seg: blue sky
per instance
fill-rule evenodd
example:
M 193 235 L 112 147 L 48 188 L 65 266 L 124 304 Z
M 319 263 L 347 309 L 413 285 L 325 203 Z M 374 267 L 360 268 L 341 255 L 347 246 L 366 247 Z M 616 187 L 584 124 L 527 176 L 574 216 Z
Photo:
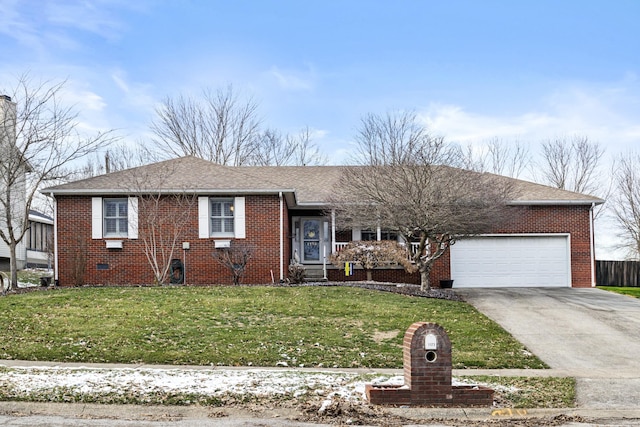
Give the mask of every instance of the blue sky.
M 371 1 L 353 0 L 244 1 L 110 0 L 0 0 L 0 88 L 27 70 L 34 79 L 53 80 L 68 79 L 64 97 L 78 107 L 85 129 L 116 129 L 125 142 L 144 141 L 157 104 L 166 96 L 201 93 L 204 88 L 223 88 L 232 83 L 235 90 L 258 101 L 263 124 L 291 133 L 309 125 L 317 143 L 333 164 L 345 160 L 362 115 L 400 109 L 414 109 L 434 132 L 449 140 L 478 145 L 494 137 L 528 143 L 533 151 L 543 139 L 579 134 L 601 143 L 610 157 L 638 146 L 640 133 L 640 0 L 487 0 L 483 1 L 439 0 Z
M 601 1 L 434 1 L 198 1 L 122 0 L 78 1 L 0 0 L 0 78 L 5 81 L 28 70 L 35 79 L 68 79 L 67 97 L 81 109 L 83 122 L 88 128 L 115 129 L 127 140 L 143 139 L 158 101 L 181 93 L 198 94 L 204 88 L 222 88 L 232 83 L 236 90 L 259 101 L 263 123 L 292 133 L 308 125 L 315 132 L 315 141 L 334 163 L 341 162 L 363 114 L 399 109 L 415 109 L 434 131 L 453 141 L 480 143 L 490 138 L 517 139 L 534 145 L 544 138 L 579 133 L 598 141 L 612 153 L 634 146 L 640 139 L 640 25 L 640 2 L 631 0 Z

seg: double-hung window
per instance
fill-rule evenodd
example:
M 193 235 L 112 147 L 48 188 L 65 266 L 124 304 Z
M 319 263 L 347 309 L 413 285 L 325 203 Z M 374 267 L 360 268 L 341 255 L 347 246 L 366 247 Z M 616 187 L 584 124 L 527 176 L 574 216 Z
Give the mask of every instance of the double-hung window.
M 234 236 L 234 199 L 228 199 L 210 198 L 210 212 L 211 236 Z
M 126 198 L 114 199 L 109 199 L 105 198 L 103 201 L 104 205 L 103 207 L 104 225 L 104 237 L 127 237 L 128 233 L 128 201 Z
M 198 199 L 198 216 L 199 238 L 231 238 L 242 239 L 246 238 L 245 215 L 245 197 L 240 196 L 234 197 L 220 197 L 200 196 Z
M 110 198 L 92 197 L 91 204 L 91 235 L 92 239 L 114 238 L 119 238 L 138 239 L 138 197 L 114 197 Z

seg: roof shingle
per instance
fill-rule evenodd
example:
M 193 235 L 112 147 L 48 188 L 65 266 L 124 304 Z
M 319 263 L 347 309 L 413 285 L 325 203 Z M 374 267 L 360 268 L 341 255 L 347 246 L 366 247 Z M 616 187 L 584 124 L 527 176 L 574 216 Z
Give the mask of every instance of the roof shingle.
M 222 194 L 241 193 L 245 194 L 266 193 L 276 194 L 280 192 L 294 194 L 297 204 L 308 205 L 324 205 L 334 190 L 343 170 L 352 166 L 244 166 L 238 167 L 224 166 L 191 156 L 174 159 L 81 180 L 52 187 L 42 190 L 44 194 L 65 195 L 76 194 L 93 195 L 126 194 L 152 192 L 173 193 L 187 191 L 202 194 Z M 604 202 L 599 198 L 530 182 L 506 177 L 497 178 L 511 181 L 517 194 L 513 203 L 532 204 L 599 204 Z

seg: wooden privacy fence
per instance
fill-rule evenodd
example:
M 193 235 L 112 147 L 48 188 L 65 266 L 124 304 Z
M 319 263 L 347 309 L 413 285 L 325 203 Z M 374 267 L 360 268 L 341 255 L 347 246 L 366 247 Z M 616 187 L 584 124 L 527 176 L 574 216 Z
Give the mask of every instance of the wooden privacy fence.
M 640 261 L 602 261 L 596 260 L 596 284 L 599 286 L 611 286 L 634 287 L 640 287 Z

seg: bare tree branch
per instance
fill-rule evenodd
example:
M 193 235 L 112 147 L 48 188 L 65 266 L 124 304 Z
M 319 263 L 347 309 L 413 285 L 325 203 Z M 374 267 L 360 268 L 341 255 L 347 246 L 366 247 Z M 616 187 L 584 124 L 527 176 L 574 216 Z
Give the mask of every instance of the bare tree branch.
M 628 250 L 629 256 L 633 259 L 640 259 L 640 155 L 636 152 L 630 152 L 624 155 L 621 155 L 618 159 L 614 173 L 614 178 L 616 185 L 616 190 L 613 194 L 611 202 L 611 209 L 620 231 L 621 242 L 619 246 Z
M 604 151 L 597 142 L 592 142 L 585 136 L 575 136 L 569 139 L 559 138 L 545 141 L 542 145 L 542 159 L 539 168 L 542 181 L 557 188 L 582 193 L 598 193 L 601 187 L 599 169 Z
M 37 191 L 43 184 L 65 179 L 70 175 L 73 162 L 111 143 L 115 138 L 110 131 L 87 136 L 78 131 L 78 115 L 72 108 L 63 104 L 60 98 L 65 82 L 35 82 L 27 74 L 19 77 L 13 89 L 9 91 L 11 100 L 5 99 L 0 100 L 0 150 L 2 157 L 0 164 L 0 186 L 3 190 L 0 196 L 0 237 L 9 247 L 11 255 L 11 275 L 12 287 L 17 285 L 17 272 L 16 247 L 22 240 L 28 228 L 28 214 Z
M 465 168 L 481 172 L 488 172 L 509 177 L 518 178 L 526 169 L 530 163 L 530 157 L 528 148 L 517 140 L 512 142 L 507 142 L 498 138 L 495 138 L 483 144 L 478 148 L 469 144 L 463 154 L 465 161 Z
M 307 126 L 296 135 L 288 135 L 283 136 L 278 130 L 268 129 L 260 134 L 251 164 L 262 166 L 271 166 L 269 165 L 282 166 L 286 165 L 295 166 L 301 166 L 326 164 L 326 158 L 320 154 L 318 148 L 313 142 L 311 138 L 311 132 Z
M 248 263 L 256 250 L 250 245 L 234 241 L 230 247 L 217 249 L 212 254 L 214 260 L 228 270 L 231 276 L 234 285 L 239 285 L 244 274 Z
M 197 207 L 197 196 L 187 188 L 177 193 L 167 194 L 153 189 L 166 187 L 168 177 L 172 175 L 174 171 L 165 168 L 163 172 L 154 171 L 151 175 L 144 173 L 145 169 L 141 168 L 132 173 L 130 181 L 127 185 L 132 197 L 136 197 L 137 201 L 138 237 L 142 244 L 142 248 L 154 277 L 154 284 L 165 285 L 169 279 L 171 264 L 189 226 L 194 211 Z
M 444 143 L 443 138 L 431 136 L 425 127 L 418 123 L 413 113 L 391 113 L 384 116 L 370 115 L 364 118 L 357 138 L 361 166 L 345 168 L 339 187 L 349 190 L 335 197 L 332 206 L 344 227 L 360 226 L 375 227 L 397 230 L 405 242 L 419 242 L 418 250 L 412 257 L 419 270 L 423 289 L 429 287 L 429 273 L 433 264 L 459 237 L 485 232 L 495 226 L 503 217 L 511 188 L 508 180 L 489 174 L 481 174 L 449 166 L 461 164 L 460 151 Z
M 190 155 L 202 158 L 220 164 L 238 166 L 247 164 L 255 152 L 259 128 L 259 120 L 257 116 L 257 105 L 251 98 L 242 102 L 234 92 L 231 85 L 224 90 L 205 90 L 201 99 L 195 99 L 183 96 L 175 98 L 166 98 L 162 106 L 156 109 L 157 117 L 151 125 L 152 132 L 156 135 L 155 144 L 170 157 Z

